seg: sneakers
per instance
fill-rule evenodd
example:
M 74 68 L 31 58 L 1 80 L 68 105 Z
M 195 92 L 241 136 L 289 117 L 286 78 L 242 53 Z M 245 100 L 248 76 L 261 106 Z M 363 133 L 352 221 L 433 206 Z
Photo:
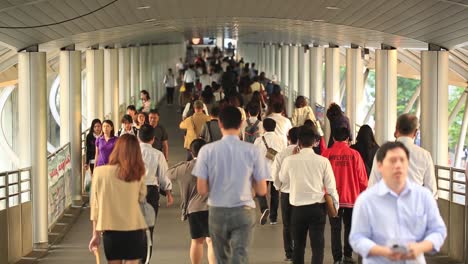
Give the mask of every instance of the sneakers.
M 357 263 L 352 259 L 354 258 L 350 257 L 344 256 L 343 262 L 341 263 L 348 264 L 353 264 Z
M 266 209 L 262 214 L 260 218 L 260 225 L 265 225 L 267 221 L 269 214 L 270 210 L 268 209 Z
M 284 261 L 287 262 L 292 262 L 292 260 L 293 262 L 292 257 L 285 257 Z
M 275 225 L 279 223 L 276 221 L 270 221 L 270 222 L 271 225 Z

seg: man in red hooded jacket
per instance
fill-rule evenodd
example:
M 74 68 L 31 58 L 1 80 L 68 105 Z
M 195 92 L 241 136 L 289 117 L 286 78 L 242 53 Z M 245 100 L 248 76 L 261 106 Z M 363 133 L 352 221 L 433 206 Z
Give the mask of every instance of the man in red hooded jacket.
M 350 135 L 349 128 L 343 127 L 335 131 L 334 138 L 335 142 L 332 147 L 326 150 L 321 154 L 325 157 L 328 158 L 331 164 L 335 177 L 337 189 L 339 196 L 339 207 L 338 216 L 330 219 L 331 230 L 332 252 L 334 263 L 355 263 L 352 258 L 352 249 L 348 241 L 351 228 L 351 223 L 353 207 L 358 195 L 367 188 L 368 182 L 365 166 L 360 154 L 355 150 L 350 148 L 348 142 Z M 343 257 L 343 249 L 341 241 L 341 225 L 342 221 L 344 225 L 344 260 Z

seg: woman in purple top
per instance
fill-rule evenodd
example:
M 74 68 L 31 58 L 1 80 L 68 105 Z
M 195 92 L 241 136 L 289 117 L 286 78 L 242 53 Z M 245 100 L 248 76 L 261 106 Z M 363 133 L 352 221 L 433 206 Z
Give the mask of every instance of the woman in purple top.
M 113 149 L 118 137 L 115 137 L 114 126 L 112 120 L 104 120 L 102 123 L 102 135 L 96 139 L 96 156 L 95 158 L 96 162 L 95 166 L 107 165 L 109 161 L 109 157 Z

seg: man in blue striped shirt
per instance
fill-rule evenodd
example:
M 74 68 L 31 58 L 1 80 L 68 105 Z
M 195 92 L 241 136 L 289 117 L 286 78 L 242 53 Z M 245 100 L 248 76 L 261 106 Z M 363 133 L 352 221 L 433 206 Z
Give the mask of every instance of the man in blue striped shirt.
M 219 125 L 223 135 L 222 139 L 206 145 L 200 150 L 197 161 L 192 173 L 197 178 L 197 189 L 200 195 L 208 194 L 209 216 L 209 231 L 213 244 L 217 263 L 248 263 L 248 249 L 253 237 L 253 228 L 255 224 L 255 204 L 253 197 L 252 186 L 257 196 L 263 196 L 267 193 L 266 180 L 270 177 L 266 162 L 259 149 L 252 144 L 240 140 L 241 113 L 236 107 L 228 106 L 221 111 L 219 118 Z
M 361 194 L 355 204 L 352 220 L 352 226 L 349 241 L 354 250 L 364 258 L 363 264 L 382 263 L 414 263 L 422 264 L 426 263 L 423 253 L 439 251 L 447 235 L 446 227 L 441 217 L 435 200 L 431 192 L 426 188 L 422 187 L 408 179 L 408 172 L 409 150 L 400 142 L 386 142 L 379 150 L 376 156 L 378 169 L 383 177 L 381 181 Z

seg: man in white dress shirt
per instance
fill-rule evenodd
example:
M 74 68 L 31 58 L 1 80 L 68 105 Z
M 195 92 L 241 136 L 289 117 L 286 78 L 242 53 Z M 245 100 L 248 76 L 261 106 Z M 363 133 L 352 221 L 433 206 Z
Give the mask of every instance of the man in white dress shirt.
M 283 239 L 285 254 L 285 261 L 292 261 L 293 248 L 292 235 L 291 223 L 292 207 L 289 201 L 289 183 L 284 183 L 280 181 L 279 177 L 279 173 L 281 169 L 282 164 L 285 158 L 294 154 L 294 150 L 297 149 L 298 135 L 299 127 L 294 127 L 289 130 L 288 135 L 288 139 L 289 145 L 282 151 L 278 153 L 275 157 L 272 168 L 272 172 L 273 182 L 275 187 L 280 193 L 280 202 L 283 224 Z
M 260 224 L 263 225 L 266 223 L 267 217 L 269 214 L 270 222 L 273 225 L 277 224 L 277 214 L 279 203 L 279 193 L 272 183 L 274 178 L 271 175 L 271 171 L 273 164 L 273 160 L 267 158 L 267 148 L 270 148 L 274 150 L 279 153 L 286 148 L 286 145 L 282 138 L 275 134 L 276 122 L 270 118 L 266 118 L 263 122 L 263 127 L 266 132 L 255 140 L 254 145 L 260 149 L 261 154 L 265 160 L 268 165 L 269 171 L 269 179 L 267 179 L 268 184 L 270 187 L 270 209 L 268 209 L 268 205 L 267 201 L 266 196 L 258 196 L 257 198 L 259 202 L 262 215 L 260 220 Z
M 419 126 L 419 120 L 414 114 L 402 114 L 397 120 L 395 135 L 397 141 L 402 142 L 409 151 L 410 153 L 408 177 L 417 184 L 428 188 L 436 200 L 438 197 L 438 192 L 433 161 L 430 153 L 426 150 L 416 145 L 414 142 Z M 368 186 L 370 187 L 378 183 L 382 178 L 382 174 L 378 171 L 376 158 L 375 157 L 370 175 Z
M 304 264 L 304 256 L 307 234 L 309 231 L 310 242 L 312 250 L 311 264 L 322 264 L 324 256 L 324 233 L 326 218 L 326 209 L 325 194 L 324 189 L 329 194 L 335 202 L 335 208 L 339 207 L 337 201 L 339 201 L 334 174 L 330 162 L 325 158 L 316 154 L 312 147 L 319 142 L 320 137 L 317 130 L 309 127 L 301 126 L 299 132 L 299 145 L 301 149 L 299 153 L 294 155 L 289 156 L 284 159 L 279 175 L 280 181 L 284 184 L 289 184 L 290 188 L 290 193 L 289 200 L 292 206 L 292 216 L 291 221 L 292 225 L 294 246 L 293 251 L 293 263 L 298 264 Z
M 183 81 L 185 85 L 186 91 L 186 93 L 194 93 L 194 89 L 196 80 L 196 73 L 194 70 L 194 65 L 192 64 L 190 64 L 188 69 L 185 72 L 183 77 Z
M 291 121 L 286 117 L 282 115 L 283 107 L 284 106 L 280 103 L 274 103 L 272 106 L 273 113 L 266 117 L 272 119 L 276 121 L 276 126 L 275 133 L 279 136 L 284 140 L 285 144 L 287 144 L 287 134 L 289 130 L 293 127 Z

